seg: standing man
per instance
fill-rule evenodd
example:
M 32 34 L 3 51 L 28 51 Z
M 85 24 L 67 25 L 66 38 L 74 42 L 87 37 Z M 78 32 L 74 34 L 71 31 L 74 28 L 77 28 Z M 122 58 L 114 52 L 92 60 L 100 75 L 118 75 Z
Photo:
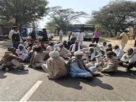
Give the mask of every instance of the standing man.
M 100 31 L 97 29 L 96 30 L 93 34 L 93 39 L 92 43 L 96 43 L 94 42 L 99 43 L 99 39 L 101 35 Z
M 48 35 L 46 29 L 43 29 L 42 34 L 42 38 L 43 36 L 42 40 L 44 41 L 48 41 Z
M 62 42 L 63 40 L 63 31 L 61 29 L 59 32 L 59 41 Z
M 72 31 L 68 31 L 68 41 L 72 40 L 71 39 L 72 33 Z
M 78 31 L 77 38 L 77 42 L 78 40 L 81 47 L 83 45 L 84 35 L 81 31 L 79 33 Z
M 34 42 L 36 39 L 36 33 L 34 29 L 33 30 L 31 34 L 31 38 Z
M 129 39 L 127 35 L 127 31 L 125 30 L 124 32 L 120 34 L 121 44 L 121 50 L 124 50 L 125 46 L 128 42 Z
M 8 36 L 11 41 L 12 38 L 13 33 L 14 35 L 14 27 L 12 27 L 9 33 L 9 36 Z
M 9 33 L 9 37 L 12 41 L 13 45 L 13 47 L 17 49 L 19 44 L 20 44 L 21 38 L 20 34 L 19 33 L 19 29 L 16 25 L 15 27 L 13 27 L 11 31 Z

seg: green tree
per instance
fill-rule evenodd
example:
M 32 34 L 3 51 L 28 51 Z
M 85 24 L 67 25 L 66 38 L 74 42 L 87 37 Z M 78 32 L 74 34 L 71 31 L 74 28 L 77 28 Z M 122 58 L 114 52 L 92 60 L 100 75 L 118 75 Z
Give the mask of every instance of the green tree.
M 50 20 L 47 24 L 46 28 L 52 33 L 56 33 L 55 29 L 56 31 L 56 24 L 54 20 L 51 21 Z
M 81 11 L 77 12 L 76 12 L 71 9 L 63 9 L 62 7 L 58 6 L 56 7 L 54 7 L 50 8 L 49 14 L 50 18 L 50 21 L 47 25 L 48 27 L 51 26 L 51 22 L 52 24 L 53 22 L 52 27 L 54 23 L 55 26 L 57 26 L 65 32 L 67 32 L 68 28 L 70 27 L 72 22 L 75 21 L 79 21 L 77 20 L 81 17 L 84 17 L 88 15 L 86 13 Z
M 1 19 L 7 22 L 9 21 L 11 17 L 14 17 L 16 20 L 16 25 L 20 26 L 20 28 L 23 24 L 30 23 L 36 20 L 41 18 L 42 17 L 47 13 L 47 8 L 48 10 L 47 6 L 48 2 L 45 0 L 0 0 L 0 19 Z
M 124 29 L 128 28 L 132 21 L 135 19 L 136 15 L 136 2 L 132 1 L 116 0 L 118 1 L 113 1 L 109 3 L 109 4 L 105 6 L 99 11 L 95 11 L 92 13 L 93 17 L 93 22 L 97 23 L 98 24 L 106 31 L 110 34 L 110 36 L 118 35 L 116 34 Z

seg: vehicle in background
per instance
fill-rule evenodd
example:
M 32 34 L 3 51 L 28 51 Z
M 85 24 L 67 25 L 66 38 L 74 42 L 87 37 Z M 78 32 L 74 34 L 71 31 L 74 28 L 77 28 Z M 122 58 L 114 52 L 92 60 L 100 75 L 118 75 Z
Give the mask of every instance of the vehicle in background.
M 93 36 L 93 32 L 95 31 L 95 27 L 92 25 L 78 24 L 72 26 L 73 35 L 76 37 L 78 32 L 82 32 L 84 35 L 84 40 L 92 40 Z
M 0 41 L 7 40 L 8 39 L 8 35 L 0 35 Z

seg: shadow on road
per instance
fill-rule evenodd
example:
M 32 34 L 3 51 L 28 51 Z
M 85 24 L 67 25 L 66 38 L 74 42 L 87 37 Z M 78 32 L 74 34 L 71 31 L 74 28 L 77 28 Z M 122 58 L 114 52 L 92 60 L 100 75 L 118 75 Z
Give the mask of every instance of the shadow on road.
M 7 73 L 9 73 L 19 75 L 25 75 L 30 73 L 26 71 L 24 71 L 18 72 L 18 71 L 13 70 Z
M 0 79 L 4 79 L 8 77 L 5 75 L 5 73 L 9 73 L 19 75 L 25 75 L 29 73 L 30 72 L 21 71 L 23 72 L 18 72 L 13 70 L 13 71 L 6 72 L 4 71 L 0 71 Z
M 108 90 L 113 90 L 114 88 L 110 85 L 106 83 L 102 83 L 104 82 L 102 81 L 98 78 L 94 78 L 92 82 L 87 82 L 89 81 L 83 82 L 93 87 L 98 87 Z
M 91 80 L 92 79 L 88 80 L 79 78 L 64 78 L 66 79 L 56 80 L 55 81 L 55 82 L 65 87 L 68 87 L 73 88 L 79 90 L 83 89 L 81 88 L 83 87 L 79 84 L 82 82 L 89 85 L 93 87 L 100 87 L 107 90 L 113 90 L 113 87 L 110 85 L 102 82 L 100 79 L 96 78 L 95 78 Z
M 118 71 L 114 74 L 111 74 L 108 76 L 113 77 L 120 77 L 125 78 L 136 79 L 136 72 L 134 71 L 127 72 L 123 71 Z

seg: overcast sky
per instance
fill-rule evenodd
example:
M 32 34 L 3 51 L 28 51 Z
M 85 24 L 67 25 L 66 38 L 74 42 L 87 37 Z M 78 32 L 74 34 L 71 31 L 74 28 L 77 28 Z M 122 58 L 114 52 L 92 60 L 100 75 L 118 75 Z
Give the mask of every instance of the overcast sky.
M 92 12 L 93 11 L 98 10 L 109 3 L 111 0 L 48 0 L 49 4 L 48 5 L 49 7 L 58 6 L 62 6 L 62 8 L 71 8 L 75 11 L 83 11 L 89 14 L 90 16 Z M 41 28 L 45 27 L 45 26 L 48 21 L 47 17 L 42 19 L 41 19 L 38 24 L 39 24 L 40 29 Z M 85 19 L 81 18 L 78 23 L 84 23 L 88 20 L 87 18 Z

